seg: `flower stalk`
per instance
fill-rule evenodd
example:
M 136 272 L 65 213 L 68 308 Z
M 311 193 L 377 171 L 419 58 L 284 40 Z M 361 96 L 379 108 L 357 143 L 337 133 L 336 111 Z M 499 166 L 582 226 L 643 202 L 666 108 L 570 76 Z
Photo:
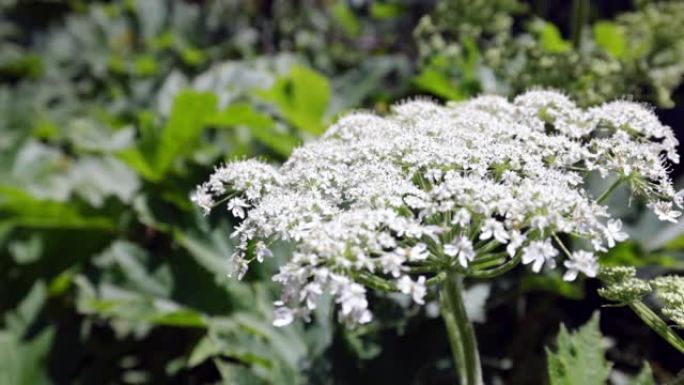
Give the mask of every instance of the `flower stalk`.
M 668 324 L 656 314 L 646 305 L 641 300 L 637 300 L 629 304 L 630 307 L 642 320 L 646 324 L 674 347 L 682 353 L 684 353 L 684 340 L 668 326 Z
M 611 184 L 605 192 L 600 195 L 597 199 L 597 203 L 602 203 L 606 201 L 615 190 L 616 188 L 620 186 L 624 179 L 624 178 L 620 177 Z
M 463 298 L 463 276 L 455 271 L 448 272 L 440 293 L 440 300 L 441 312 L 447 331 L 455 367 L 460 385 L 482 385 L 483 383 L 477 342 L 473 326 L 468 318 Z
M 589 13 L 589 0 L 574 0 L 573 3 L 572 18 L 571 33 L 571 37 L 572 43 L 574 48 L 579 50 L 581 49 L 582 33 L 584 27 L 587 21 Z

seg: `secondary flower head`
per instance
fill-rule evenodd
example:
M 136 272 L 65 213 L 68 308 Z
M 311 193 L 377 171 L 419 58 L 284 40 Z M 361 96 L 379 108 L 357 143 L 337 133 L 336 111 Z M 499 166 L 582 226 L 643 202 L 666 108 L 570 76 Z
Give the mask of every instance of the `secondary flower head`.
M 625 239 L 619 220 L 611 218 L 608 207 L 586 190 L 586 178 L 593 173 L 628 183 L 636 195 L 642 196 L 662 220 L 676 220 L 683 198 L 675 193 L 667 173 L 667 161 L 677 162 L 676 141 L 669 127 L 662 125 L 650 110 L 638 104 L 620 101 L 588 109 L 579 108 L 563 94 L 552 91 L 530 91 L 510 101 L 490 95 L 444 106 L 423 99 L 396 104 L 387 118 L 360 111 L 341 118 L 323 137 L 297 149 L 280 169 L 252 160 L 235 162 L 219 167 L 193 198 L 205 210 L 224 200 L 240 223 L 233 235 L 239 241 L 231 261 L 237 274 L 243 275 L 250 261 L 270 256 L 264 246 L 278 240 L 294 243 L 294 252 L 273 279 L 283 285 L 282 298 L 277 304 L 276 323 L 283 326 L 297 317 L 307 318 L 324 292 L 332 295 L 339 306 L 339 318 L 352 324 L 371 321 L 366 294 L 368 288 L 401 291 L 422 305 L 428 284 L 438 281 L 437 272 L 452 268 L 467 276 L 486 277 L 497 275 L 521 263 L 530 264 L 534 272 L 557 267 L 556 259 L 566 259 L 567 279 L 574 279 L 579 272 L 595 277 L 597 266 L 595 254 L 589 250 L 570 252 L 561 242 L 566 234 L 586 240 L 599 252 Z

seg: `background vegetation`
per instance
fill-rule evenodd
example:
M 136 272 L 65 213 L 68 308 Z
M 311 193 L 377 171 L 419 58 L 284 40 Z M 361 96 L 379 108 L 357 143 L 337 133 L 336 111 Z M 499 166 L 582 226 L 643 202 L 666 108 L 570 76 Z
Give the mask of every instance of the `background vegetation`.
M 532 87 L 559 87 L 587 105 L 622 97 L 649 102 L 681 138 L 684 133 L 684 3 L 678 1 L 358 0 L 132 0 L 98 1 L 0 0 L 0 351 L 0 385 L 97 384 L 454 384 L 448 346 L 440 320 L 392 297 L 375 297 L 378 321 L 354 331 L 338 326 L 324 309 L 311 324 L 277 329 L 270 325 L 274 288 L 268 278 L 275 264 L 259 266 L 240 283 L 225 276 L 232 245 L 227 241 L 232 225 L 227 215 L 202 216 L 189 200 L 190 191 L 221 161 L 256 155 L 277 163 L 285 159 L 295 145 L 320 134 L 342 112 L 367 107 L 383 113 L 390 102 L 419 95 L 445 100 L 460 100 L 483 92 L 510 95 Z M 561 322 L 573 328 L 585 323 L 602 304 L 594 279 L 567 285 L 556 275 L 530 276 L 522 268 L 490 284 L 473 282 L 468 304 L 480 320 L 477 330 L 489 383 L 518 385 L 548 383 L 544 347 L 552 345 Z M 627 308 L 601 308 L 606 357 L 613 362 L 612 384 L 625 384 L 646 360 L 658 381 L 666 381 L 684 366 L 684 358 L 647 328 Z M 626 191 L 613 202 L 626 215 L 632 239 L 602 259 L 606 264 L 636 264 L 644 277 L 684 270 L 684 227 L 661 225 L 637 203 L 628 206 Z M 566 332 L 558 341 L 558 350 L 573 349 Z M 286 258 L 285 248 L 276 257 Z

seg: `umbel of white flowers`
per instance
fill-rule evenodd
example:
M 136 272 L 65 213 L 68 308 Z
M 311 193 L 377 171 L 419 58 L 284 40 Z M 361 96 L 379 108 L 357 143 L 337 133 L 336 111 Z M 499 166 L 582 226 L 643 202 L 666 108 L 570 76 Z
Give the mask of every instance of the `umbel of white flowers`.
M 349 114 L 330 127 L 323 137 L 296 149 L 285 164 L 277 168 L 255 160 L 238 161 L 218 167 L 207 182 L 199 186 L 192 199 L 206 211 L 225 201 L 233 216 L 241 220 L 233 235 L 239 243 L 230 259 L 235 276 L 243 277 L 250 262 L 272 256 L 269 245 L 276 240 L 292 242 L 295 252 L 272 279 L 283 285 L 281 300 L 276 303 L 274 325 L 286 325 L 296 317 L 307 319 L 321 295 L 328 292 L 339 306 L 339 319 L 352 324 L 367 323 L 372 319 L 366 295 L 369 288 L 396 290 L 411 296 L 415 303 L 423 304 L 428 284 L 439 282 L 440 272 L 455 268 L 465 276 L 486 277 L 498 275 L 522 262 L 535 272 L 556 267 L 562 258 L 566 280 L 574 280 L 580 272 L 594 278 L 598 268 L 597 256 L 626 238 L 619 219 L 614 219 L 602 203 L 604 196 L 594 197 L 586 189 L 586 179 L 593 173 L 630 186 L 634 195 L 642 197 L 661 220 L 676 221 L 683 197 L 675 192 L 667 172 L 668 162 L 678 163 L 674 133 L 647 108 L 633 102 L 617 101 L 582 110 L 560 92 L 539 90 L 522 93 L 511 102 L 502 97 L 486 96 L 444 106 L 423 99 L 394 104 L 391 115 L 383 117 L 365 111 Z M 585 250 L 569 251 L 561 239 L 584 240 Z

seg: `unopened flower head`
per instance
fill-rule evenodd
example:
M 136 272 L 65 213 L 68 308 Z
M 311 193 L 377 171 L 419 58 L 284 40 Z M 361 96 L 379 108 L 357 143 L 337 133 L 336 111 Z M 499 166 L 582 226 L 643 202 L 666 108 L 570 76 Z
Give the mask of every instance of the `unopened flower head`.
M 536 272 L 563 265 L 566 279 L 573 279 L 580 273 L 595 277 L 597 269 L 596 252 L 604 251 L 625 239 L 620 220 L 612 218 L 606 207 L 587 191 L 585 181 L 591 172 L 629 184 L 636 195 L 643 197 L 662 220 L 676 220 L 683 200 L 674 190 L 667 173 L 667 162 L 677 162 L 676 140 L 669 127 L 662 125 L 649 109 L 638 104 L 621 101 L 583 110 L 562 94 L 554 91 L 530 91 L 511 101 L 490 95 L 444 106 L 423 99 L 396 104 L 387 118 L 359 111 L 342 118 L 321 138 L 295 150 L 288 161 L 279 169 L 253 160 L 234 162 L 218 168 L 208 182 L 198 187 L 194 199 L 205 211 L 223 201 L 235 217 L 242 220 L 233 236 L 240 241 L 231 259 L 237 276 L 244 274 L 250 261 L 270 256 L 264 246 L 278 240 L 295 244 L 293 255 L 273 279 L 284 286 L 276 313 L 276 324 L 283 325 L 298 317 L 307 318 L 324 292 L 334 296 L 342 320 L 352 323 L 370 322 L 372 315 L 368 308 L 367 289 L 378 286 L 401 291 L 422 305 L 428 284 L 437 280 L 424 277 L 450 268 L 469 276 L 487 277 L 521 262 Z M 594 249 L 570 252 L 561 240 L 570 235 L 587 241 Z
M 663 314 L 672 320 L 680 327 L 684 328 L 684 277 L 680 276 L 667 276 L 663 277 L 659 277 L 651 282 L 655 289 L 657 298 L 662 302 L 663 306 L 661 310 Z

